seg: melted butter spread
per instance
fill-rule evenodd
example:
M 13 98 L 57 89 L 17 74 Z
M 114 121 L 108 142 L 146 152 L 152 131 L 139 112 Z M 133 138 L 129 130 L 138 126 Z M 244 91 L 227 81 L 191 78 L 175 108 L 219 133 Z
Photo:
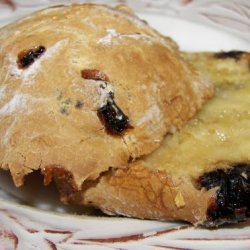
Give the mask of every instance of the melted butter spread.
M 145 158 L 145 164 L 149 167 L 165 170 L 170 173 L 175 174 L 190 175 L 194 177 L 198 177 L 203 173 L 219 167 L 229 166 L 234 164 L 250 162 L 250 74 L 249 70 L 239 77 L 237 81 L 229 77 L 233 70 L 237 72 L 237 68 L 231 67 L 234 62 L 235 66 L 241 62 L 235 62 L 230 59 L 230 67 L 226 70 L 229 72 L 223 72 L 224 78 L 218 74 L 220 67 L 220 61 L 216 60 L 213 63 L 215 64 L 213 68 L 208 69 L 204 63 L 201 68 L 202 72 L 206 71 L 213 80 L 216 88 L 216 92 L 214 98 L 210 100 L 198 115 L 188 123 L 186 127 L 173 136 L 167 136 L 160 148 L 153 153 Z M 242 82 L 238 81 L 242 77 Z

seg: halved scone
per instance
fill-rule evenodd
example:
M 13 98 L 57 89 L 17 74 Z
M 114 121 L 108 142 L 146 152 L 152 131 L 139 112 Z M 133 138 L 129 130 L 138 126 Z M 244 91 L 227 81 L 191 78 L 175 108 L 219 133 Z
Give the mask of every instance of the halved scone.
M 217 226 L 224 223 L 239 222 L 250 218 L 250 115 L 249 111 L 250 103 L 250 74 L 249 69 L 250 53 L 233 52 L 185 54 L 185 56 L 213 80 L 216 88 L 215 97 L 207 103 L 200 113 L 194 118 L 179 132 L 171 136 L 167 136 L 158 150 L 123 169 L 112 169 L 94 182 L 87 182 L 82 186 L 82 191 L 72 196 L 67 196 L 64 192 L 66 183 L 59 179 L 56 180 L 63 199 L 72 202 L 91 205 L 100 208 L 106 213 L 130 216 L 134 217 L 167 220 L 182 220 L 190 222 L 196 225 Z
M 42 170 L 48 183 L 53 176 L 67 180 L 70 184 L 66 189 L 69 194 L 78 190 L 84 181 L 96 179 L 111 167 L 122 168 L 138 157 L 149 154 L 159 147 L 165 135 L 172 133 L 181 128 L 202 106 L 213 94 L 213 87 L 206 77 L 200 74 L 179 52 L 173 41 L 162 36 L 124 7 L 113 8 L 102 5 L 81 5 L 59 6 L 43 10 L 0 29 L 0 137 L 0 159 L 1 169 L 10 170 L 16 186 L 22 185 L 25 176 L 35 170 Z

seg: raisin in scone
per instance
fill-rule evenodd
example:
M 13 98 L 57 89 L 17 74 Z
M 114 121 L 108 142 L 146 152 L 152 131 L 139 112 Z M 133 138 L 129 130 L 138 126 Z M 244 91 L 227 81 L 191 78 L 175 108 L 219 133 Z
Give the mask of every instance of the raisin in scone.
M 0 29 L 0 136 L 0 161 L 2 169 L 10 170 L 16 186 L 22 185 L 24 176 L 35 170 L 41 169 L 48 182 L 54 176 L 68 181 L 67 193 L 77 191 L 85 180 L 94 180 L 102 173 L 113 167 L 123 167 L 138 157 L 148 154 L 158 148 L 164 136 L 181 128 L 202 106 L 205 101 L 213 95 L 213 89 L 211 83 L 183 58 L 172 40 L 162 36 L 133 14 L 126 7 L 112 8 L 101 5 L 81 5 L 59 6 L 43 10 Z
M 113 169 L 106 173 L 94 182 L 87 182 L 82 186 L 82 191 L 70 197 L 65 192 L 65 183 L 58 179 L 56 180 L 64 200 L 98 207 L 108 214 L 115 214 L 141 218 L 168 220 L 182 220 L 190 222 L 196 225 L 204 225 L 208 227 L 217 226 L 224 223 L 244 221 L 250 218 L 250 115 L 249 111 L 250 103 L 250 74 L 249 69 L 250 53 L 239 52 L 235 58 L 236 52 L 223 52 L 215 54 L 209 53 L 188 54 L 185 56 L 213 80 L 216 88 L 215 97 L 207 103 L 200 113 L 187 124 L 180 132 L 165 138 L 160 148 L 151 154 L 123 169 Z

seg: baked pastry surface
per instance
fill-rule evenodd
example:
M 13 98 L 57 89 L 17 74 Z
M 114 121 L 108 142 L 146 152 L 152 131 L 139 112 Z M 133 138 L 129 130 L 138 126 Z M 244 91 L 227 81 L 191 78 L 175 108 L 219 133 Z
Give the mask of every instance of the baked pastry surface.
M 150 153 L 159 147 L 165 135 L 172 133 L 181 128 L 202 106 L 206 100 L 213 95 L 212 84 L 182 57 L 173 41 L 160 35 L 143 21 L 136 17 L 125 7 L 111 8 L 106 6 L 86 4 L 82 5 L 60 6 L 43 10 L 0 29 L 0 136 L 0 154 L 1 168 L 10 170 L 16 186 L 22 185 L 24 176 L 35 170 L 41 169 L 46 178 L 45 183 L 49 182 L 53 176 L 64 179 L 69 183 L 67 193 L 76 192 L 85 180 L 94 180 L 111 167 L 121 168 L 127 165 L 129 161 Z
M 105 213 L 144 218 L 167 220 L 182 220 L 190 222 L 196 225 L 215 226 L 225 223 L 244 221 L 250 218 L 250 129 L 250 116 L 249 112 L 250 100 L 250 74 L 249 70 L 250 54 L 241 52 L 235 57 L 236 52 L 220 53 L 208 53 L 186 54 L 185 56 L 213 80 L 216 88 L 215 97 L 207 103 L 200 113 L 193 118 L 181 131 L 171 136 L 167 136 L 158 150 L 140 160 L 133 163 L 127 168 L 109 171 L 94 182 L 84 183 L 82 191 L 67 199 L 72 202 L 92 205 L 101 208 Z M 58 181 L 59 190 L 64 198 L 62 182 Z

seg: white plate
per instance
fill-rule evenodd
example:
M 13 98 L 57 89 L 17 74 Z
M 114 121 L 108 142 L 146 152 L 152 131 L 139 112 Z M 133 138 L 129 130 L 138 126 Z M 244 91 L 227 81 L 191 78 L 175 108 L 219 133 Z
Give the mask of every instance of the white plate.
M 235 226 L 225 227 L 216 230 L 196 229 L 187 224 L 141 220 L 122 218 L 117 218 L 86 216 L 78 216 L 71 214 L 65 214 L 65 212 L 71 213 L 77 211 L 77 207 L 70 209 L 60 204 L 53 188 L 48 191 L 42 188 L 41 179 L 33 183 L 32 190 L 25 187 L 21 189 L 16 189 L 6 174 L 0 173 L 0 179 L 2 190 L 0 190 L 0 250 L 15 249 L 21 250 L 40 249 L 58 249 L 62 250 L 85 249 L 153 249 L 223 249 L 250 249 L 250 223 Z M 157 12 L 154 5 L 154 14 L 149 14 L 150 8 L 138 14 L 148 21 L 151 25 L 164 34 L 170 36 L 175 39 L 183 50 L 196 51 L 212 50 L 212 51 L 236 49 L 241 50 L 250 50 L 249 41 L 243 36 L 237 37 L 233 34 L 217 28 L 163 15 L 159 10 L 163 7 L 159 5 Z M 9 12 L 5 18 L 0 19 L 1 24 L 14 19 L 36 8 L 21 8 L 14 12 Z M 28 200 L 30 206 L 20 204 Z

